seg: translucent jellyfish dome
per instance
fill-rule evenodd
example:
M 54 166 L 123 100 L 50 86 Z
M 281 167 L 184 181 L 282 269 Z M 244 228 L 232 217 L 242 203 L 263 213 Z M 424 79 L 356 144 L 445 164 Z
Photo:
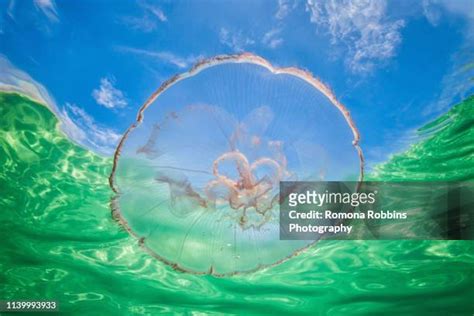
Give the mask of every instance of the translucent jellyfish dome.
M 126 131 L 115 153 L 113 171 L 110 178 L 112 188 L 116 194 L 112 201 L 113 214 L 126 229 L 139 240 L 140 245 L 155 257 L 181 271 L 220 276 L 252 271 L 282 262 L 310 246 L 315 240 L 279 240 L 279 181 L 359 180 L 362 176 L 362 154 L 358 145 L 359 134 L 347 111 L 336 99 L 327 87 L 307 72 L 293 68 L 276 68 L 262 58 L 249 54 L 217 56 L 199 63 L 187 72 L 170 78 L 150 97 L 139 111 L 136 122 Z

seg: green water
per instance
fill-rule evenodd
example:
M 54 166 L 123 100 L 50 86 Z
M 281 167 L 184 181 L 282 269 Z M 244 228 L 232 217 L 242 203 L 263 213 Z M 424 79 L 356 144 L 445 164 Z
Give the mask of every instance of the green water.
M 111 162 L 75 145 L 56 129 L 57 119 L 47 108 L 15 94 L 0 94 L 0 237 L 0 299 L 54 299 L 60 301 L 60 310 L 65 313 L 88 314 L 154 314 L 158 313 L 205 314 L 254 314 L 373 315 L 472 315 L 474 311 L 474 243 L 470 241 L 322 241 L 312 249 L 279 266 L 247 275 L 225 278 L 198 276 L 176 272 L 153 259 L 139 248 L 135 239 L 122 230 L 111 218 L 109 204 L 112 193 L 108 185 Z M 388 180 L 474 180 L 474 98 L 471 97 L 434 122 L 421 129 L 423 140 L 374 170 L 369 178 Z

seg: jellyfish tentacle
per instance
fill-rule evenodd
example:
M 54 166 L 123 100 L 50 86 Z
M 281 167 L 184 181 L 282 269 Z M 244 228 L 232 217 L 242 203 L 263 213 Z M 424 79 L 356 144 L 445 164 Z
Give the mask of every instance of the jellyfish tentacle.
M 237 185 L 241 185 L 244 188 L 250 189 L 253 185 L 254 180 L 250 170 L 250 165 L 248 160 L 245 155 L 238 151 L 231 151 L 223 154 L 216 159 L 213 164 L 213 174 L 218 178 L 228 180 L 233 182 Z M 240 178 L 237 183 L 225 176 L 219 173 L 219 164 L 226 160 L 233 160 L 236 162 L 238 173 L 239 171 Z
M 217 197 L 212 191 L 216 186 L 222 185 L 227 188 L 229 192 L 227 196 L 225 196 L 225 199 L 229 200 L 232 195 L 237 194 L 238 194 L 236 187 L 235 182 L 225 177 L 221 178 L 215 179 L 209 182 L 206 186 L 204 190 L 206 195 L 208 199 L 213 200 L 217 199 Z
M 283 178 L 282 177 L 284 171 L 282 167 L 278 162 L 273 159 L 265 157 L 263 157 L 253 162 L 250 167 L 250 170 L 253 171 L 260 166 L 265 165 L 271 166 L 272 167 L 276 170 L 277 174 L 276 181 L 278 181 Z

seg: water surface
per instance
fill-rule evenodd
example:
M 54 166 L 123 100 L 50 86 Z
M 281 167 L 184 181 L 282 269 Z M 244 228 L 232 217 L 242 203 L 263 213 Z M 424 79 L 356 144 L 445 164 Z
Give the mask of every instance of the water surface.
M 284 314 L 340 315 L 344 313 L 352 315 L 471 315 L 474 310 L 474 275 L 474 243 L 470 241 L 322 241 L 306 252 L 278 266 L 250 274 L 224 278 L 191 275 L 174 271 L 143 252 L 135 240 L 112 219 L 109 205 L 112 194 L 108 182 L 112 161 L 98 156 L 74 144 L 58 130 L 56 118 L 48 108 L 19 95 L 1 93 L 0 98 L 0 225 L 2 240 L 0 247 L 0 298 L 5 299 L 55 299 L 59 301 L 61 311 L 68 313 L 95 314 L 117 313 L 122 314 L 189 313 Z M 474 180 L 474 98 L 470 97 L 435 121 L 422 128 L 423 140 L 376 169 L 368 178 L 382 180 Z

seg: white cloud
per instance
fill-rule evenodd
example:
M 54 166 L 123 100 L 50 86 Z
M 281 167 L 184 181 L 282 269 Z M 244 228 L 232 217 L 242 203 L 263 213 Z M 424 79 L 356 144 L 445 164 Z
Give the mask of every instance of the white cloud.
M 289 0 L 278 0 L 278 7 L 277 11 L 275 15 L 275 18 L 282 20 L 282 19 L 286 18 L 297 5 L 299 3 L 296 1 L 294 1 L 292 5 L 291 2 L 293 1 Z
M 464 19 L 467 23 L 467 27 L 465 30 L 465 36 L 469 38 L 470 37 L 474 37 L 474 1 L 470 0 L 458 0 L 454 1 L 448 0 L 424 0 L 422 4 L 422 9 L 424 15 L 427 19 L 433 26 L 437 26 L 442 17 L 448 15 L 453 15 L 460 18 Z
M 34 0 L 35 7 L 42 11 L 43 14 L 47 17 L 49 21 L 54 22 L 59 22 L 59 18 L 54 0 Z
M 4 6 L 0 5 L 0 34 L 4 33 L 6 29 L 22 24 L 24 19 L 33 18 L 36 20 L 34 26 L 46 35 L 51 36 L 54 29 L 52 25 L 57 24 L 60 22 L 58 11 L 54 0 L 34 0 L 27 2 L 27 1 L 5 0 L 5 5 L 8 1 L 8 5 Z M 19 2 L 26 2 L 29 6 L 18 5 Z M 13 22 L 15 23 L 8 23 Z
M 248 37 L 243 35 L 242 32 L 232 32 L 225 28 L 221 28 L 220 30 L 219 37 L 220 42 L 225 45 L 229 47 L 234 51 L 239 52 L 244 51 L 246 47 L 255 44 L 254 40 Z
M 136 54 L 156 59 L 163 62 L 173 65 L 179 68 L 187 68 L 195 63 L 200 59 L 202 59 L 201 55 L 197 56 L 191 55 L 186 57 L 182 57 L 167 51 L 156 51 L 120 46 L 116 48 L 119 50 L 119 51 Z
M 401 41 L 400 29 L 404 26 L 404 20 L 391 20 L 386 17 L 386 1 L 382 0 L 375 1 L 365 0 L 331 0 L 327 1 L 315 0 L 308 0 L 307 5 L 307 11 L 309 11 L 311 16 L 311 22 L 317 25 L 321 29 L 325 30 L 330 35 L 332 44 L 342 44 L 348 51 L 347 57 L 345 61 L 347 66 L 352 72 L 361 73 L 370 72 L 395 55 L 397 47 Z
M 269 47 L 271 48 L 275 48 L 279 46 L 283 43 L 283 39 L 282 38 L 278 38 L 276 39 L 272 39 L 269 43 Z
M 109 128 L 104 127 L 97 124 L 94 119 L 81 108 L 73 104 L 66 103 L 66 105 L 62 110 L 61 115 L 62 121 L 66 134 L 80 143 L 85 144 L 90 148 L 91 147 L 104 154 L 109 154 L 113 153 L 121 137 L 121 135 Z
M 263 44 L 273 49 L 273 48 L 277 48 L 279 46 L 283 43 L 283 39 L 277 35 L 279 35 L 282 29 L 279 29 L 275 28 L 265 33 L 262 39 L 262 44 Z
M 151 32 L 155 30 L 158 26 L 158 22 L 165 22 L 169 19 L 167 17 L 161 8 L 155 5 L 153 5 L 143 1 L 138 3 L 142 9 L 143 15 L 139 17 L 133 17 L 129 16 L 122 19 L 124 23 L 130 26 L 131 28 L 145 32 Z
M 10 0 L 9 4 L 8 5 L 7 11 L 6 12 L 9 17 L 13 19 L 14 19 L 14 15 L 13 13 L 15 6 L 16 3 L 15 0 Z
M 95 100 L 98 104 L 102 105 L 109 109 L 118 108 L 122 108 L 126 106 L 127 102 L 125 98 L 124 93 L 118 89 L 114 87 L 115 82 L 114 78 L 109 78 L 105 77 L 100 80 L 100 87 L 93 90 L 92 95 Z
M 149 13 L 157 18 L 162 22 L 166 22 L 167 21 L 167 17 L 162 10 L 158 6 L 149 4 L 143 2 L 141 5 L 144 9 L 148 11 Z
M 422 5 L 423 14 L 432 26 L 437 26 L 441 17 L 441 12 L 440 7 L 436 5 L 437 1 L 436 2 L 431 0 L 423 0 Z

